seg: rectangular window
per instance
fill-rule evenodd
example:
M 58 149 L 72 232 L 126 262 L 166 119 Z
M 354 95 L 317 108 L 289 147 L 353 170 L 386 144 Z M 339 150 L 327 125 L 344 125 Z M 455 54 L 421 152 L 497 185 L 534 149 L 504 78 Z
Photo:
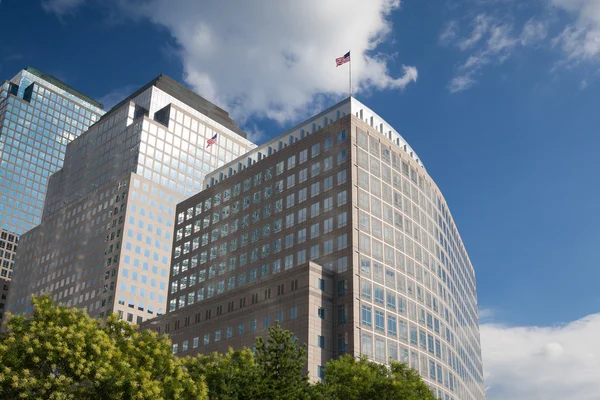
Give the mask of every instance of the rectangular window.
M 342 212 L 344 213 L 339 214 L 337 219 L 338 221 L 338 229 L 347 225 L 347 212 Z
M 294 155 L 289 157 L 287 162 L 288 166 L 288 170 L 294 168 L 296 164 L 296 155 Z
M 318 202 L 311 205 L 311 218 L 313 218 L 319 215 L 320 213 L 320 203 Z
M 304 229 L 299 230 L 297 234 L 297 243 L 300 244 L 305 242 L 307 238 L 306 235 L 306 228 L 302 228 Z
M 310 254 L 311 260 L 315 260 L 319 258 L 320 256 L 320 245 L 318 244 L 313 246 L 312 246 L 310 250 Z
M 337 173 L 337 185 L 339 185 L 345 183 L 347 180 L 347 173 L 345 169 Z
M 388 315 L 388 334 L 395 337 L 397 334 L 397 320 L 395 316 Z
M 276 175 L 279 175 L 284 172 L 284 161 L 280 161 L 282 162 L 277 163 L 276 168 Z
M 347 149 L 344 149 L 337 153 L 337 164 L 340 164 L 346 161 L 347 159 Z
M 332 189 L 333 185 L 333 178 L 334 177 L 330 176 L 326 178 L 325 177 L 324 184 L 324 191 L 328 191 L 328 190 Z
M 298 180 L 299 183 L 302 183 L 306 181 L 308 176 L 308 172 L 307 168 L 305 168 L 299 171 Z
M 323 255 L 326 256 L 332 253 L 333 251 L 333 239 L 332 239 L 325 241 L 323 245 Z
M 310 229 L 310 238 L 313 239 L 319 236 L 320 234 L 320 224 L 318 223 L 314 224 L 313 224 Z
M 293 255 L 286 255 L 284 261 L 284 267 L 286 270 L 292 268 L 293 266 Z
M 363 326 L 370 327 L 372 326 L 372 308 L 366 305 L 362 305 L 361 310 L 361 317 L 362 315 L 361 321 Z
M 324 159 L 324 168 L 323 166 L 324 171 L 327 171 L 333 167 L 333 161 L 332 156 L 330 156 Z
M 286 208 L 289 208 L 294 206 L 295 202 L 295 193 L 291 193 L 293 194 L 288 195 L 286 201 Z
M 379 304 L 382 305 L 384 304 L 384 289 L 377 285 L 374 285 L 374 302 Z
M 386 361 L 385 356 L 385 340 L 382 339 L 378 337 L 376 339 L 376 352 L 375 357 L 376 361 L 380 362 L 384 362 Z
M 316 182 L 311 185 L 311 197 L 313 197 L 317 196 L 320 192 L 320 182 Z
M 371 299 L 372 294 L 371 296 L 372 289 L 371 284 L 369 281 L 361 279 L 361 297 L 365 298 L 366 299 Z
M 324 212 L 327 212 L 333 209 L 333 197 L 329 197 L 325 199 L 324 198 L 323 206 Z
M 300 203 L 306 200 L 307 198 L 308 189 L 306 188 L 302 188 L 298 193 L 298 203 Z
M 307 217 L 307 209 L 305 208 L 302 209 L 298 211 L 298 216 L 297 221 L 298 219 L 298 223 L 302 223 L 302 222 L 306 221 Z
M 384 313 L 382 311 L 376 310 L 375 311 L 375 327 L 377 330 L 384 331 L 385 329 Z
M 362 354 L 368 357 L 372 357 L 373 355 L 373 340 L 371 335 L 369 334 L 364 333 L 362 334 L 361 349 L 361 354 Z
M 391 292 L 392 291 L 387 291 L 386 293 L 386 297 L 387 303 L 386 301 L 387 307 L 387 309 L 391 310 L 396 311 L 396 297 L 395 293 Z
M 287 187 L 288 189 L 294 187 L 295 185 L 295 174 L 293 174 L 287 177 Z
M 290 214 L 286 216 L 286 228 L 291 228 L 294 224 L 294 214 Z
M 302 150 L 299 154 L 299 162 L 300 164 L 306 161 L 307 161 L 308 149 L 304 149 L 306 150 Z
M 337 205 L 338 207 L 343 205 L 347 203 L 347 193 L 344 189 L 344 191 L 338 193 L 337 196 Z
M 313 178 L 319 175 L 320 175 L 321 170 L 320 166 L 320 162 L 317 162 L 311 166 L 311 177 Z
M 306 263 L 306 250 L 304 249 L 297 253 L 297 264 L 300 265 Z
M 320 143 L 316 143 L 318 144 L 314 144 L 311 149 L 311 158 L 313 158 L 319 155 L 320 153 Z

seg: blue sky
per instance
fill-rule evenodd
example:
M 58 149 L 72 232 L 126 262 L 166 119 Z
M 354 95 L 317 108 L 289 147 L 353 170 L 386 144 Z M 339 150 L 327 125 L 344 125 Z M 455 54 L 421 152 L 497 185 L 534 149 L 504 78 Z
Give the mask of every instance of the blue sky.
M 259 141 L 264 141 L 316 111 L 344 98 L 347 88 L 347 69 L 335 67 L 334 59 L 352 48 L 355 96 L 391 123 L 412 145 L 446 197 L 476 271 L 479 300 L 490 338 L 520 327 L 544 326 L 548 335 L 568 335 L 559 345 L 567 350 L 577 339 L 567 333 L 576 321 L 600 311 L 600 295 L 597 289 L 600 273 L 596 252 L 600 247 L 600 137 L 597 132 L 600 125 L 598 69 L 600 62 L 600 0 L 531 0 L 393 1 L 389 0 L 316 2 L 312 8 L 308 2 L 232 2 L 227 6 L 197 1 L 118 0 L 1 0 L 0 7 L 4 33 L 0 45 L 0 75 L 7 79 L 27 64 L 53 74 L 88 95 L 112 105 L 161 72 L 191 86 L 202 95 L 223 105 Z M 530 340 L 521 335 L 519 345 L 530 346 Z M 497 359 L 486 364 L 507 369 Z M 549 343 L 536 336 L 542 348 Z M 583 393 L 570 398 L 588 399 Z

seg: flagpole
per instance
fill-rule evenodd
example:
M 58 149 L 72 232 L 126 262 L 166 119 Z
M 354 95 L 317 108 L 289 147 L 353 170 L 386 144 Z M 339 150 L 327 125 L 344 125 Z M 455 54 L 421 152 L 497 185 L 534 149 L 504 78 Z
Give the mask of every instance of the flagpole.
M 350 55 L 349 68 L 349 97 L 352 97 L 352 82 L 351 65 L 351 57 Z M 350 54 L 350 51 L 349 52 Z

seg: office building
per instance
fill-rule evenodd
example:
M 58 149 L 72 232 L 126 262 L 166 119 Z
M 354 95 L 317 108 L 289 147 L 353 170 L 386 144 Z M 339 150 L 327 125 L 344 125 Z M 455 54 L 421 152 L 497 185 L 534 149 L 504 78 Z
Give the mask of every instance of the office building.
M 3 82 L 0 86 L 0 283 L 2 290 L 0 301 L 0 323 L 2 319 L 9 283 L 12 277 L 14 262 L 20 235 L 40 223 L 48 179 L 50 175 L 61 168 L 67 143 L 77 137 L 104 114 L 102 105 L 77 91 L 55 78 L 32 67 L 27 67 L 9 80 Z
M 364 355 L 382 364 L 390 359 L 404 361 L 417 369 L 439 399 L 481 400 L 485 398 L 478 321 L 474 270 L 443 196 L 412 148 L 388 123 L 354 98 L 349 98 L 206 176 L 205 190 L 177 205 L 167 314 L 143 324 L 143 328 L 169 334 L 173 342 L 173 352 L 182 355 L 219 351 L 253 345 L 256 336 L 261 335 L 277 320 L 308 346 L 308 373 L 312 379 L 322 378 L 326 361 L 343 354 Z
M 41 224 L 21 236 L 8 303 L 9 310 L 17 314 L 31 312 L 31 295 L 49 293 L 56 302 L 84 309 L 93 317 L 103 318 L 113 311 L 129 322 L 139 323 L 162 313 L 166 305 L 175 205 L 199 190 L 205 175 L 255 147 L 226 112 L 162 74 L 115 106 L 90 128 L 67 146 L 64 167 L 50 177 Z
M 8 243 L 17 246 L 18 236 L 40 223 L 48 177 L 62 167 L 66 145 L 99 119 L 104 112 L 101 104 L 76 91 L 57 79 L 31 67 L 27 67 L 12 78 L 0 85 L 0 229 L 3 235 L 13 235 L 15 240 L 9 241 L 4 238 L 0 239 L 0 278 L 11 279 L 14 252 L 8 249 L 9 257 L 5 256 Z

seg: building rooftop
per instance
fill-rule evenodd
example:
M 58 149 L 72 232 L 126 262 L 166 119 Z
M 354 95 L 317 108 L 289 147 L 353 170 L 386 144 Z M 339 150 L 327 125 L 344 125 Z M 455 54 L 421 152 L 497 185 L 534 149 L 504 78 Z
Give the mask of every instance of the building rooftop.
M 173 79 L 163 74 L 159 75 L 148 83 L 127 97 L 111 109 L 111 111 L 120 107 L 124 104 L 132 100 L 151 87 L 154 86 L 163 91 L 224 126 L 244 138 L 247 138 L 247 134 L 239 128 L 236 122 L 229 117 L 229 113 L 211 102 L 207 100 Z
M 60 80 L 51 75 L 38 70 L 32 67 L 28 66 L 24 69 L 30 73 L 37 76 L 46 81 L 87 102 L 101 109 L 104 109 L 104 105 L 101 103 L 89 97 L 74 89 Z
M 410 156 L 420 167 L 425 168 L 422 162 L 416 153 L 399 132 L 372 110 L 352 96 L 345 99 L 297 125 L 283 133 L 249 151 L 245 154 L 206 175 L 203 187 L 206 188 L 234 174 L 260 160 L 271 155 L 293 143 L 309 135 L 347 115 L 352 115 L 364 122 L 381 135 L 386 137 Z

